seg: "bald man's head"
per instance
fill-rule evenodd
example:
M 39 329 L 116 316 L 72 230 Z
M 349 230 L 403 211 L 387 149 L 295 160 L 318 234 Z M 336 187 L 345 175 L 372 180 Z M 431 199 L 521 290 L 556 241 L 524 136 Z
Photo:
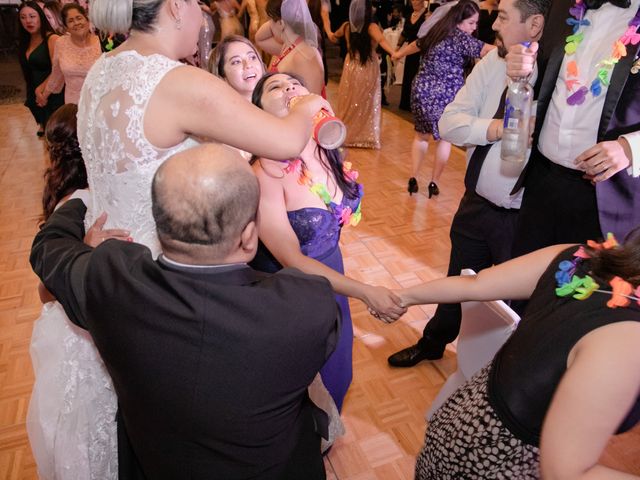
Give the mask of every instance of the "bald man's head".
M 240 241 L 240 236 L 247 225 L 256 218 L 259 196 L 258 183 L 249 166 L 235 150 L 216 144 L 205 144 L 176 154 L 166 161 L 155 174 L 152 186 L 153 215 L 156 225 L 159 239 L 164 252 L 182 257 L 197 257 L 200 262 L 204 254 L 210 261 L 220 260 L 230 254 Z

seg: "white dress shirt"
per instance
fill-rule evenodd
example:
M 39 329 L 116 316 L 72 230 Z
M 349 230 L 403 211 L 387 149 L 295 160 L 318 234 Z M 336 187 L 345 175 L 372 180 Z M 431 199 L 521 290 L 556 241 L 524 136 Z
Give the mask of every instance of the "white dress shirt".
M 599 62 L 608 59 L 611 55 L 614 42 L 626 31 L 629 22 L 635 15 L 640 5 L 640 0 L 632 0 L 630 8 L 622 9 L 607 2 L 597 10 L 587 10 L 584 18 L 591 22 L 591 26 L 583 27 L 580 31 L 584 33 L 584 38 L 573 55 L 569 56 L 565 55 L 539 137 L 538 148 L 543 155 L 553 162 L 568 168 L 576 169 L 574 162 L 577 156 L 597 143 L 597 133 L 608 87 L 603 85 L 601 94 L 595 98 L 589 91 L 584 104 L 572 106 L 567 104 L 567 97 L 571 95 L 565 85 L 567 64 L 575 59 L 578 69 L 580 82 L 588 88 L 596 77 Z M 636 157 L 635 162 L 631 159 L 632 167 L 628 169 L 628 173 L 634 176 L 640 175 L 640 132 L 634 132 L 623 136 L 629 143 Z
M 467 146 L 467 165 L 476 146 L 488 144 L 487 130 L 498 108 L 503 91 L 507 84 L 506 61 L 498 55 L 497 49 L 492 49 L 474 68 L 452 103 L 447 106 L 439 121 L 440 135 L 444 140 L 460 146 Z M 515 196 L 510 194 L 525 164 L 502 161 L 500 157 L 500 141 L 496 143 L 489 151 L 482 166 L 475 192 L 499 207 L 514 209 L 520 208 L 523 192 L 522 188 Z M 533 84 L 538 75 L 535 69 L 529 81 Z M 535 106 L 531 111 L 535 112 Z

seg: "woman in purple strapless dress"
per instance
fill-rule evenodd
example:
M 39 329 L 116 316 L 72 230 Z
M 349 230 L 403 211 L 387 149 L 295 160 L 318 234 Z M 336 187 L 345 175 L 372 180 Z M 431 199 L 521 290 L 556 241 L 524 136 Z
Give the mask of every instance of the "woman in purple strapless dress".
M 397 319 L 404 311 L 396 297 L 386 288 L 367 285 L 345 276 L 339 242 L 341 228 L 345 225 L 356 225 L 360 219 L 362 188 L 356 181 L 357 173 L 351 170 L 348 162 L 344 162 L 339 150 L 325 150 L 311 139 L 298 158 L 283 162 L 260 158 L 254 163 L 254 170 L 260 183 L 261 195 L 258 219 L 259 234 L 262 244 L 253 264 L 254 268 L 265 271 L 276 271 L 284 266 L 297 268 L 307 273 L 321 275 L 328 279 L 336 292 L 342 315 L 341 337 L 336 349 L 321 371 L 321 378 L 339 410 L 351 382 L 353 331 L 347 296 L 359 298 L 378 316 L 385 320 Z M 256 105 L 277 116 L 286 116 L 289 98 L 308 94 L 308 90 L 295 78 L 285 73 L 272 73 L 264 76 L 254 90 L 253 100 Z

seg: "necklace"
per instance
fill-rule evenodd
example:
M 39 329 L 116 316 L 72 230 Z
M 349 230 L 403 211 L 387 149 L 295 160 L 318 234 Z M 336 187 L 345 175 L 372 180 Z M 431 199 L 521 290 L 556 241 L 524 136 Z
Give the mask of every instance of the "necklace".
M 354 212 L 350 206 L 335 203 L 328 191 L 326 184 L 318 182 L 314 182 L 312 176 L 300 158 L 288 161 L 288 165 L 283 169 L 286 174 L 298 172 L 299 176 L 298 181 L 299 184 L 308 186 L 310 191 L 319 197 L 325 204 L 340 226 L 348 225 L 355 226 L 359 223 L 362 217 L 361 208 L 361 200 Z M 352 162 L 343 162 L 343 172 L 348 179 L 355 182 L 358 176 L 358 172 L 352 169 Z M 358 195 L 361 199 L 363 194 L 362 184 L 358 184 Z
M 627 54 L 626 46 L 630 44 L 637 45 L 640 41 L 640 35 L 638 31 L 640 24 L 640 9 L 629 22 L 625 32 L 614 42 L 610 56 L 601 60 L 596 64 L 597 70 L 596 76 L 588 85 L 582 82 L 576 61 L 572 60 L 567 63 L 565 84 L 568 91 L 567 104 L 571 106 L 582 105 L 586 99 L 589 92 L 594 98 L 602 94 L 602 87 L 608 87 L 613 69 L 620 59 Z M 584 38 L 584 29 L 590 26 L 591 22 L 584 18 L 587 8 L 582 0 L 576 0 L 574 6 L 570 8 L 569 12 L 571 16 L 566 20 L 567 24 L 573 27 L 573 33 L 566 38 L 565 50 L 566 56 L 572 56 Z
M 612 296 L 606 303 L 609 308 L 625 307 L 629 305 L 631 300 L 636 300 L 640 306 L 640 287 L 634 289 L 630 283 L 616 275 L 608 282 L 612 290 L 603 290 L 597 282 L 589 275 L 582 277 L 575 274 L 584 260 L 591 257 L 581 245 L 574 254 L 574 259 L 561 261 L 558 265 L 559 269 L 555 275 L 557 286 L 555 292 L 558 297 L 565 297 L 571 295 L 574 299 L 583 300 L 588 298 L 595 292 Z M 605 242 L 599 243 L 589 240 L 586 245 L 596 250 L 616 248 L 618 244 L 613 235 L 609 233 Z

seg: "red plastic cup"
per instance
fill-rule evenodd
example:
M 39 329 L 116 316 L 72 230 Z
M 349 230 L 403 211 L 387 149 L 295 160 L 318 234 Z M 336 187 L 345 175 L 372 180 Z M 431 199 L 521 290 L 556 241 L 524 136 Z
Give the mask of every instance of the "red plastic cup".
M 322 147 L 329 150 L 338 148 L 343 144 L 346 137 L 346 127 L 342 121 L 331 114 L 331 112 L 323 108 L 314 115 L 313 119 L 314 127 L 312 133 L 313 139 Z M 289 107 L 293 106 L 301 96 L 291 97 L 288 103 Z

